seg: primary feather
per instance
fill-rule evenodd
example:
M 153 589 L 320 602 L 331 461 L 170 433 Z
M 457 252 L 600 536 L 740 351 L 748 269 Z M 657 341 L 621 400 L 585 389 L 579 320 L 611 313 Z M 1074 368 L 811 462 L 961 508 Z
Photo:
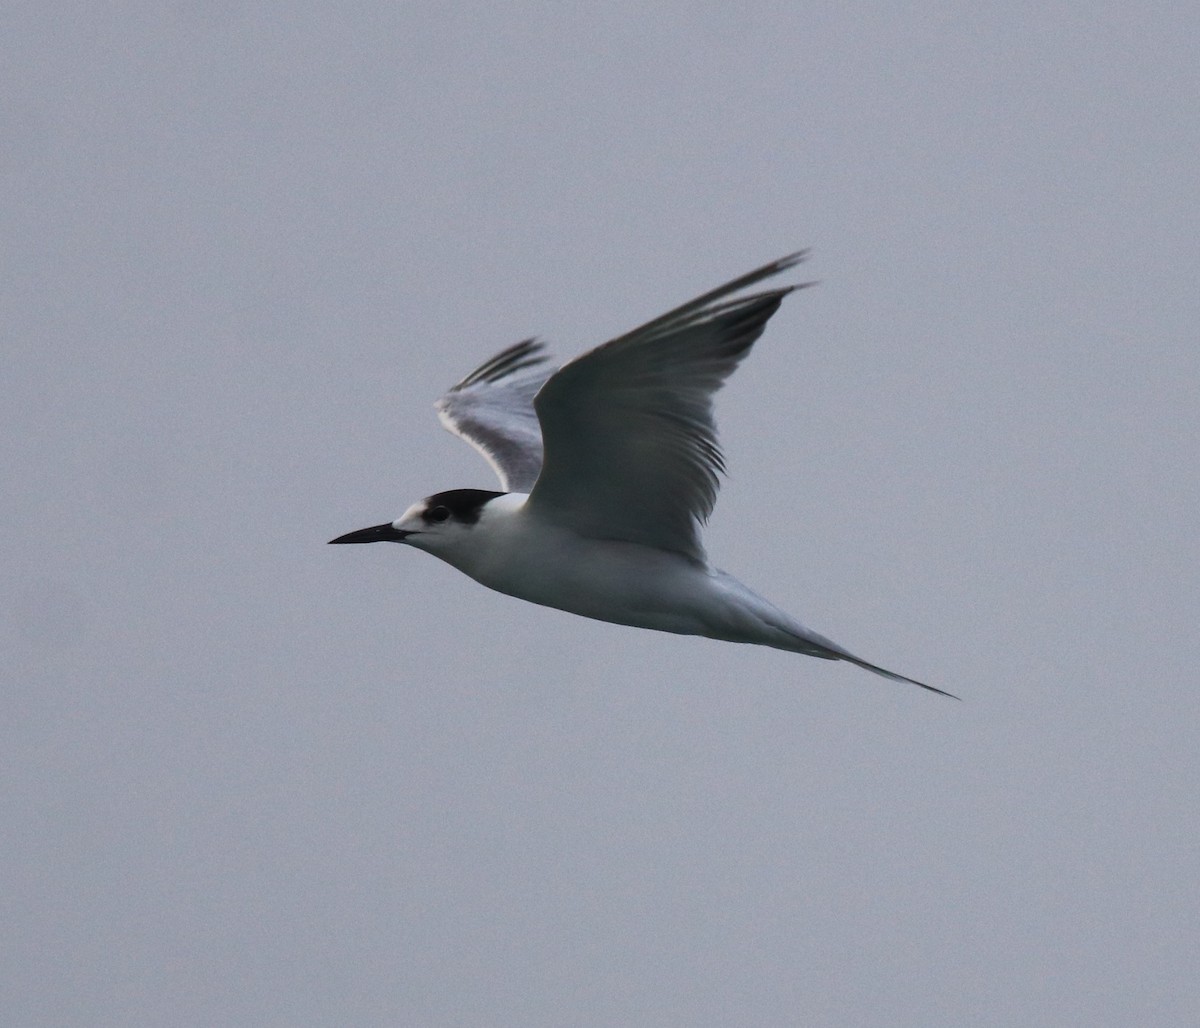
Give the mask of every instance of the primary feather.
M 444 426 L 478 450 L 495 469 L 505 490 L 527 492 L 537 479 L 542 463 L 542 433 L 533 404 L 533 398 L 554 369 L 548 366 L 543 344 L 533 339 L 527 339 L 498 353 L 451 388 L 435 405 Z
M 571 361 L 548 379 L 534 400 L 544 448 L 544 466 L 529 498 L 530 513 L 569 527 L 582 537 L 637 543 L 704 560 L 698 529 L 713 509 L 723 464 L 713 416 L 712 397 L 750 349 L 793 285 L 718 303 L 729 295 L 797 264 L 805 255 L 798 253 L 761 267 Z

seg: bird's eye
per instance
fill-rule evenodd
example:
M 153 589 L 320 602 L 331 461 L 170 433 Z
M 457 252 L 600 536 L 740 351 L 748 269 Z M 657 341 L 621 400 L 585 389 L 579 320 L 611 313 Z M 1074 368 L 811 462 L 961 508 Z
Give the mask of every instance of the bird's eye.
M 430 523 L 442 523 L 448 520 L 451 515 L 449 508 L 440 505 L 430 508 L 425 514 L 424 519 Z

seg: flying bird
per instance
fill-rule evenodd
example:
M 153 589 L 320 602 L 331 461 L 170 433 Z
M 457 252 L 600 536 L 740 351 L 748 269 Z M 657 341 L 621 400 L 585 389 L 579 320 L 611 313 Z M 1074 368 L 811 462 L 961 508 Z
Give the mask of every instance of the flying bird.
M 866 661 L 806 627 L 708 561 L 699 532 L 713 509 L 724 466 L 713 416 L 713 396 L 745 357 L 787 295 L 813 282 L 735 295 L 802 262 L 808 252 L 801 251 L 756 269 L 554 369 L 539 342 L 529 338 L 497 354 L 450 389 L 436 404 L 443 425 L 477 449 L 496 470 L 503 490 L 454 489 L 433 494 L 410 506 L 398 519 L 337 537 L 332 544 L 398 542 L 432 554 L 489 588 L 534 603 L 617 624 L 770 647 L 826 659 L 847 661 L 884 677 L 950 696 L 941 690 Z

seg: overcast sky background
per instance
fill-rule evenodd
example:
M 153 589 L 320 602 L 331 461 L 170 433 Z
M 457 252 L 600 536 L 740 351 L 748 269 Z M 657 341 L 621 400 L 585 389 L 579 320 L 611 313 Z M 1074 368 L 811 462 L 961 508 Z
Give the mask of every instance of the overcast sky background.
M 1200 1020 L 1200 824 L 1198 818 L 1200 255 L 1200 11 L 1186 4 L 456 4 L 250 5 L 6 3 L 0 21 L 3 390 L 0 866 L 4 958 L 0 1002 L 11 1025 L 1175 1025 Z M 569 357 L 742 272 L 804 245 L 819 288 L 790 297 L 718 402 L 729 475 L 707 536 L 713 561 L 853 652 L 963 696 L 958 704 L 839 663 L 589 622 L 491 593 L 428 556 L 399 547 L 326 547 L 333 535 L 394 518 L 414 499 L 448 487 L 495 487 L 487 464 L 438 427 L 431 401 L 496 349 L 536 332 Z

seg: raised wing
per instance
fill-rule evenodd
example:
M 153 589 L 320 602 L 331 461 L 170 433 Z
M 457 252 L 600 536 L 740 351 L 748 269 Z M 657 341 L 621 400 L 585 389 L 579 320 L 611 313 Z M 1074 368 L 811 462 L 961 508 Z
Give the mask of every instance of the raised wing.
M 545 383 L 534 402 L 542 433 L 544 466 L 529 499 L 529 512 L 568 527 L 584 537 L 633 542 L 704 559 L 698 529 L 713 509 L 723 465 L 712 414 L 712 397 L 743 358 L 794 285 L 721 302 L 726 297 L 793 266 L 804 258 L 802 252 L 765 265 L 567 363 Z
M 533 398 L 554 369 L 547 366 L 543 343 L 529 339 L 503 350 L 452 387 L 435 405 L 444 426 L 478 450 L 495 469 L 506 491 L 528 492 L 538 477 L 542 462 L 541 430 L 533 405 Z

